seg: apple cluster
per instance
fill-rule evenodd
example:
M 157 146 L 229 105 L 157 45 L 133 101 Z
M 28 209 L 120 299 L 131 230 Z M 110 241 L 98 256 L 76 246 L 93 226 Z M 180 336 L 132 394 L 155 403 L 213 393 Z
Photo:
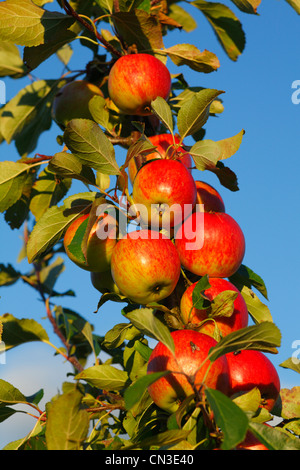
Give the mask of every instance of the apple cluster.
M 100 210 L 91 218 L 89 214 L 82 215 L 70 225 L 64 236 L 64 247 L 70 259 L 83 269 L 90 271 L 92 284 L 102 293 L 109 292 L 121 295 L 131 303 L 141 306 L 156 306 L 160 304 L 170 309 L 176 317 L 176 325 L 170 326 L 175 348 L 175 355 L 162 343 L 158 343 L 153 350 L 148 363 L 147 374 L 166 371 L 165 375 L 148 386 L 148 391 L 154 402 L 165 411 L 173 414 L 187 396 L 202 393 L 205 386 L 219 390 L 230 397 L 257 387 L 261 394 L 261 406 L 271 411 L 279 394 L 280 384 L 276 369 L 266 355 L 257 350 L 244 350 L 224 355 L 212 363 L 208 359 L 208 353 L 218 340 L 232 332 L 248 326 L 248 309 L 242 294 L 229 279 L 241 266 L 245 252 L 245 238 L 242 230 L 236 220 L 226 212 L 224 202 L 218 191 L 206 182 L 195 180 L 192 174 L 192 158 L 179 139 L 171 134 L 161 134 L 148 137 L 155 150 L 143 156 L 142 162 L 133 157 L 128 163 L 128 175 L 132 185 L 131 214 L 137 226 L 124 234 L 114 211 Z M 151 112 L 150 103 L 158 96 L 169 97 L 171 83 L 170 74 L 164 64 L 150 55 L 146 61 L 142 54 L 124 55 L 115 63 L 109 75 L 108 86 L 110 97 L 123 113 L 131 115 L 145 115 Z M 141 70 L 145 65 L 154 69 L 151 81 L 138 81 L 135 77 L 141 76 Z M 208 282 L 199 290 L 202 280 Z

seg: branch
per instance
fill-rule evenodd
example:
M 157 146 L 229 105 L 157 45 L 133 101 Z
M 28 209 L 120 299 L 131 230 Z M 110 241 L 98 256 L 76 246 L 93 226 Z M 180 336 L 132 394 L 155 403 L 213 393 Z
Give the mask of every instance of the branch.
M 62 4 L 64 9 L 67 14 L 67 15 L 72 16 L 75 20 L 79 22 L 87 29 L 94 34 L 100 43 L 110 52 L 118 57 L 122 56 L 121 52 L 120 52 L 116 49 L 99 34 L 95 27 L 94 27 L 81 17 L 70 5 L 67 0 L 62 0 Z

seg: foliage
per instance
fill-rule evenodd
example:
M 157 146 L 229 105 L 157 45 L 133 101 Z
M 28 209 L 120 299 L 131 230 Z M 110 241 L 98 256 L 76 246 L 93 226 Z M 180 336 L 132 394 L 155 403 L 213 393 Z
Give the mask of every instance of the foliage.
M 153 133 L 153 120 L 123 115 L 114 107 L 107 94 L 107 76 L 114 61 L 126 52 L 146 52 L 179 67 L 179 72 L 172 77 L 172 90 L 168 103 L 161 97 L 152 102 L 152 113 L 156 118 L 154 133 L 177 133 L 182 143 L 190 135 L 195 143 L 189 148 L 196 170 L 213 172 L 223 186 L 232 191 L 238 191 L 237 177 L 227 164 L 228 159 L 239 150 L 245 130 L 222 141 L 205 140 L 204 127 L 210 116 L 223 113 L 222 90 L 190 87 L 180 70 L 182 64 L 199 73 L 210 73 L 220 67 L 219 58 L 213 53 L 190 44 L 178 44 L 164 48 L 164 38 L 173 28 L 188 32 L 198 27 L 193 18 L 179 1 L 104 1 L 58 0 L 58 12 L 47 10 L 48 0 L 7 0 L 0 3 L 0 75 L 17 80 L 28 76 L 29 84 L 1 108 L 0 133 L 2 143 L 15 143 L 18 161 L 0 161 L 0 209 L 11 229 L 24 229 L 26 254 L 32 267 L 30 272 L 22 273 L 10 265 L 0 265 L 0 286 L 8 286 L 23 281 L 41 296 L 49 322 L 63 344 L 60 349 L 50 342 L 48 333 L 37 321 L 6 314 L 0 318 L 1 336 L 7 350 L 31 341 L 40 341 L 52 347 L 73 366 L 73 373 L 43 410 L 38 406 L 43 396 L 43 389 L 28 397 L 5 380 L 0 380 L 0 423 L 18 412 L 13 406 L 21 403 L 23 413 L 34 412 L 36 419 L 31 432 L 21 440 L 7 445 L 7 449 L 61 450 L 182 449 L 196 450 L 217 448 L 231 449 L 244 440 L 248 428 L 270 449 L 300 449 L 299 439 L 300 433 L 299 387 L 283 391 L 273 413 L 282 419 L 273 430 L 261 424 L 271 419 L 270 413 L 259 407 L 260 397 L 257 389 L 232 400 L 216 390 L 206 389 L 204 402 L 200 406 L 195 397 L 188 397 L 171 417 L 153 403 L 146 388 L 162 374 L 146 375 L 147 362 L 151 353 L 149 338 L 161 341 L 172 351 L 174 347 L 170 333 L 178 321 L 175 310 L 161 304 L 138 306 L 116 293 L 104 293 L 99 300 L 98 310 L 107 302 L 121 302 L 121 322 L 102 335 L 95 334 L 94 327 L 79 314 L 56 303 L 65 296 L 75 295 L 71 290 L 63 293 L 55 291 L 56 281 L 64 269 L 62 240 L 67 228 L 80 214 L 95 209 L 103 196 L 124 211 L 120 196 L 126 196 L 130 202 L 127 169 L 130 159 L 152 150 L 147 137 Z M 243 265 L 230 279 L 241 291 L 254 324 L 221 339 L 209 354 L 211 362 L 227 352 L 250 348 L 275 353 L 281 342 L 281 335 L 266 304 L 261 301 L 258 294 L 268 299 L 266 286 L 261 277 L 248 267 Z M 73 119 L 57 138 L 62 150 L 51 156 L 35 153 L 41 134 L 49 130 L 53 121 L 51 110 L 55 95 L 67 81 L 83 78 L 100 86 L 105 95 L 93 97 L 89 106 L 93 120 Z M 245 35 L 241 22 L 227 5 L 201 0 L 196 0 L 190 4 L 203 14 L 229 58 L 235 62 L 245 47 Z M 55 53 L 65 65 L 64 74 L 53 79 L 32 79 L 32 72 Z M 75 41 L 92 50 L 95 57 L 80 72 L 69 70 L 68 64 Z M 243 13 L 256 15 L 261 0 L 231 0 Z M 83 191 L 75 194 L 70 193 L 74 179 L 82 183 Z M 206 279 L 201 279 L 195 304 L 201 301 Z M 125 161 L 119 166 L 117 156 L 120 149 L 127 151 Z M 299 371 L 290 359 L 281 365 Z M 300 14 L 300 3 L 288 0 L 292 7 Z M 93 367 L 85 367 L 91 354 L 95 358 Z M 104 361 L 99 357 L 103 351 L 110 358 Z

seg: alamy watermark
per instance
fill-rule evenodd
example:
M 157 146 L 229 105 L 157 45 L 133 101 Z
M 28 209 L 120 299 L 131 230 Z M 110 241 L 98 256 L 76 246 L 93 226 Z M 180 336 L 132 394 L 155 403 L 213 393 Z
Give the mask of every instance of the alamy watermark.
M 292 349 L 294 349 L 295 350 L 292 355 L 291 359 L 292 359 L 293 364 L 298 365 L 300 364 L 300 340 L 294 340 L 292 344 Z
M 0 105 L 2 105 L 6 104 L 6 86 L 4 81 L 2 80 L 0 80 Z
M 186 250 L 198 250 L 202 248 L 204 243 L 204 204 L 196 204 L 196 206 L 189 204 L 180 205 L 178 204 L 171 205 L 165 204 L 152 204 L 150 207 L 142 204 L 128 205 L 125 197 L 118 201 L 122 209 L 108 203 L 100 204 L 97 209 L 96 214 L 99 219 L 96 230 L 97 237 L 102 240 L 109 238 L 114 239 L 118 238 L 119 234 L 123 236 L 130 233 L 130 238 L 139 238 L 139 232 L 141 228 L 146 228 L 149 230 L 142 233 L 151 239 L 156 239 L 160 236 L 159 232 L 166 235 L 173 234 L 174 238 L 186 240 Z M 100 218 L 104 214 L 111 216 L 107 218 Z M 189 217 L 193 212 L 193 218 Z M 131 219 L 131 223 L 127 222 Z
M 298 104 L 300 103 L 300 80 L 294 80 L 292 83 L 291 88 L 296 90 L 292 93 L 291 98 L 292 103 L 297 105 Z
M 0 365 L 5 365 L 6 363 L 6 352 L 5 343 L 2 341 L 0 341 Z

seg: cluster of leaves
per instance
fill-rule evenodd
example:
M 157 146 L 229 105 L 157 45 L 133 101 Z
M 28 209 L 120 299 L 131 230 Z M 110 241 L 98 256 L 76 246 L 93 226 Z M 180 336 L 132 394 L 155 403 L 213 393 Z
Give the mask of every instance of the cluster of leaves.
M 300 415 L 295 397 L 299 395 L 299 387 L 282 391 L 274 413 L 282 419 L 280 427 L 272 430 L 263 425 L 272 415 L 259 407 L 261 398 L 258 388 L 233 400 L 214 390 L 206 389 L 204 402 L 199 406 L 194 396 L 188 398 L 174 415 L 169 416 L 153 404 L 146 387 L 159 376 L 147 376 L 146 369 L 150 353 L 149 338 L 161 341 L 174 352 L 174 346 L 170 332 L 176 320 L 176 311 L 160 305 L 140 307 L 115 294 L 104 294 L 99 301 L 98 309 L 108 300 L 127 304 L 121 311 L 124 320 L 102 336 L 95 334 L 93 326 L 79 314 L 56 303 L 57 298 L 74 295 L 72 289 L 62 293 L 55 290 L 56 281 L 64 269 L 62 239 L 67 228 L 81 213 L 92 210 L 102 197 L 117 204 L 117 194 L 126 194 L 130 200 L 126 170 L 130 159 L 151 151 L 147 135 L 160 132 L 178 133 L 182 142 L 189 135 L 196 141 L 189 149 L 197 170 L 213 172 L 223 186 L 233 191 L 238 191 L 237 176 L 223 162 L 239 150 L 244 133 L 243 129 L 232 137 L 217 141 L 205 139 L 204 126 L 210 116 L 222 112 L 221 90 L 190 87 L 182 73 L 173 76 L 171 97 L 167 102 L 160 97 L 152 103 L 152 115 L 156 120 L 120 115 L 107 95 L 94 97 L 89 104 L 93 120 L 81 119 L 72 120 L 57 139 L 63 150 L 51 156 L 40 154 L 30 157 L 37 147 L 39 136 L 52 125 L 51 108 L 55 95 L 68 79 L 82 76 L 91 81 L 99 83 L 105 92 L 110 65 L 127 50 L 151 53 L 163 60 L 169 59 L 177 66 L 186 65 L 196 72 L 210 73 L 221 65 L 215 54 L 186 43 L 164 48 L 163 37 L 175 28 L 190 31 L 196 27 L 195 19 L 177 2 L 157 1 L 58 1 L 63 12 L 52 12 L 43 8 L 47 0 L 7 0 L 0 3 L 0 75 L 16 79 L 28 77 L 32 82 L 1 108 L 0 135 L 3 142 L 15 144 L 19 157 L 18 161 L 0 161 L 0 209 L 12 230 L 24 227 L 24 254 L 33 267 L 29 273 L 21 273 L 11 265 L 0 265 L 0 287 L 23 281 L 37 291 L 44 303 L 49 322 L 63 344 L 60 348 L 51 343 L 45 329 L 35 320 L 17 318 L 8 313 L 0 318 L 0 334 L 7 350 L 31 341 L 40 341 L 52 347 L 74 366 L 73 381 L 62 384 L 62 390 L 41 411 L 39 404 L 44 395 L 42 389 L 29 398 L 5 380 L 0 380 L 0 423 L 17 412 L 13 405 L 22 404 L 35 412 L 36 424 L 27 437 L 11 444 L 7 448 L 30 449 L 209 449 L 221 444 L 223 449 L 231 449 L 244 439 L 248 428 L 270 449 L 299 449 Z M 230 280 L 239 287 L 246 302 L 254 325 L 222 338 L 209 354 L 211 362 L 227 352 L 243 349 L 255 349 L 275 353 L 281 342 L 281 336 L 268 308 L 253 290 L 268 299 L 264 281 L 248 267 L 243 266 Z M 241 23 L 231 9 L 223 4 L 197 0 L 190 4 L 201 11 L 212 27 L 224 50 L 235 61 L 244 49 L 245 37 Z M 93 51 L 94 57 L 81 72 L 66 71 L 65 75 L 51 80 L 32 80 L 32 71 L 55 54 L 67 65 L 72 53 L 71 45 L 76 40 Z M 233 0 L 234 5 L 246 13 L 255 14 L 261 0 Z M 84 185 L 85 192 L 68 195 L 74 179 Z M 127 152 L 125 161 L 119 166 L 116 154 L 118 146 Z M 299 366 L 289 359 L 281 365 L 299 371 Z M 198 295 L 193 302 L 199 305 L 204 284 L 199 284 Z M 92 354 L 95 365 L 86 368 L 87 360 Z M 100 43 L 106 48 L 106 56 L 98 54 Z M 99 33 L 97 26 L 101 21 L 108 27 Z M 289 2 L 300 13 L 299 3 Z M 24 47 L 22 59 L 18 46 Z M 115 177 L 116 183 L 111 185 L 111 177 Z

